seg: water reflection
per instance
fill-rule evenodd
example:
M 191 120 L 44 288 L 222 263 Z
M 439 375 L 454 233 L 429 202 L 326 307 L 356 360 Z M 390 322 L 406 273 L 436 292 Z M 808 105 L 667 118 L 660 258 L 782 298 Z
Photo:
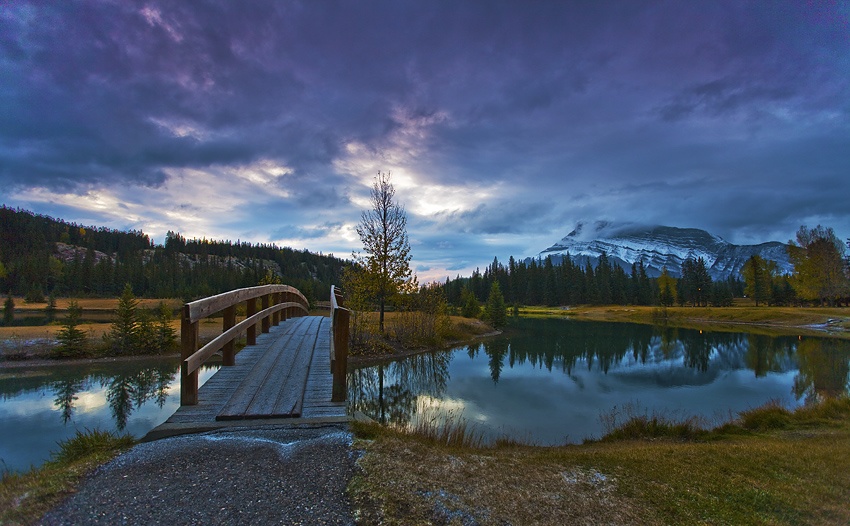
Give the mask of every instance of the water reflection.
M 420 355 L 396 362 L 352 371 L 349 379 L 351 407 L 387 424 L 405 425 L 415 421 L 423 400 L 441 400 L 444 406 L 463 407 L 466 417 L 484 424 L 518 427 L 523 439 L 529 435 L 547 443 L 556 443 L 568 434 L 576 440 L 596 434 L 598 429 L 586 421 L 615 406 L 635 402 L 648 402 L 648 410 L 675 411 L 715 418 L 777 400 L 790 407 L 847 392 L 850 373 L 850 344 L 839 340 L 771 336 L 652 327 L 644 325 L 547 320 L 521 320 L 519 328 L 510 335 L 450 352 Z M 560 419 L 568 422 L 560 425 L 551 422 Z
M 50 452 L 55 451 L 57 442 L 72 437 L 77 430 L 96 429 L 128 433 L 139 438 L 169 417 L 179 407 L 179 360 L 158 358 L 149 360 L 85 365 L 60 365 L 47 367 L 0 370 L 0 438 L 0 470 L 23 470 L 47 460 Z M 199 380 L 201 385 L 217 370 L 217 366 L 202 368 Z
M 803 398 L 807 402 L 817 401 L 827 398 L 833 398 L 850 391 L 850 361 L 848 361 L 848 346 L 846 342 L 836 340 L 816 339 L 805 339 L 798 344 L 797 351 L 797 357 L 799 365 L 799 373 L 794 380 L 794 392 L 798 399 Z
M 372 367 L 356 369 L 350 372 L 348 377 L 349 389 L 349 407 L 353 410 L 362 412 L 385 424 L 403 425 L 409 423 L 417 410 L 417 397 L 441 398 L 444 394 L 449 376 L 448 367 L 452 356 L 451 352 L 440 352 L 414 355 L 406 359 Z

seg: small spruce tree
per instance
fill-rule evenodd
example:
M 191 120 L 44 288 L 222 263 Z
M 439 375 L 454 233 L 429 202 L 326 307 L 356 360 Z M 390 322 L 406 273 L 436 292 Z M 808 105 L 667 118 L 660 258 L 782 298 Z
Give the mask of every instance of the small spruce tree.
M 52 293 L 48 296 L 47 303 L 45 310 L 45 314 L 47 322 L 51 323 L 55 320 L 57 309 L 56 301 L 55 297 Z
M 3 324 L 7 326 L 11 326 L 14 321 L 14 316 L 15 304 L 11 292 L 7 297 L 4 303 Z
M 86 354 L 86 336 L 84 332 L 78 328 L 80 321 L 82 310 L 76 301 L 71 301 L 68 307 L 67 312 L 62 324 L 62 329 L 58 332 L 56 337 L 59 343 L 50 354 L 55 358 L 67 358 L 83 356 Z
M 138 302 L 133 294 L 131 285 L 127 283 L 119 300 L 118 306 L 115 312 L 115 318 L 109 332 L 103 336 L 113 354 L 120 355 L 126 355 L 136 351 L 138 347 L 139 327 L 137 312 Z
M 468 286 L 465 286 L 461 293 L 461 316 L 469 318 L 477 318 L 481 310 L 477 299 L 474 294 Z
M 485 307 L 485 317 L 492 326 L 498 328 L 506 325 L 506 305 L 498 283 L 495 280 L 492 284 Z
M 172 310 L 164 301 L 159 304 L 156 321 L 155 330 L 155 343 L 157 352 L 162 353 L 168 352 L 174 348 L 176 341 L 176 330 L 171 326 L 172 314 Z

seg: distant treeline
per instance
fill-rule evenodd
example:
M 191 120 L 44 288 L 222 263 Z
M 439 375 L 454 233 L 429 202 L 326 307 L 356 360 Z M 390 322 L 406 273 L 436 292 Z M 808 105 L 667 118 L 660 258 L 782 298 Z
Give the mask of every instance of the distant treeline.
M 256 285 L 262 281 L 276 278 L 299 289 L 310 299 L 322 299 L 329 295 L 331 284 L 338 283 L 345 260 L 274 245 L 200 239 L 186 239 L 178 233 L 169 232 L 163 245 L 155 245 L 146 233 L 85 226 L 3 205 L 0 209 L 0 293 L 34 297 L 39 295 L 74 296 L 118 296 L 129 282 L 133 292 L 140 297 L 179 297 L 187 300 L 211 295 L 232 289 Z
M 683 267 L 683 276 L 678 280 L 664 276 L 657 278 L 649 278 L 642 262 L 632 265 L 630 275 L 602 254 L 595 268 L 590 265 L 576 265 L 568 255 L 556 266 L 549 257 L 543 260 L 516 261 L 512 256 L 506 266 L 495 259 L 482 273 L 477 268 L 469 278 L 459 277 L 447 280 L 444 287 L 448 303 L 459 306 L 464 303 L 463 294 L 471 292 L 479 302 L 484 302 L 494 281 L 498 282 L 507 303 L 512 304 L 553 306 L 587 304 L 656 305 L 662 302 L 722 306 L 731 305 L 733 297 L 743 296 L 744 282 L 733 277 L 722 281 L 712 281 L 706 270 L 704 261 L 688 259 Z M 665 291 L 665 283 L 671 288 Z

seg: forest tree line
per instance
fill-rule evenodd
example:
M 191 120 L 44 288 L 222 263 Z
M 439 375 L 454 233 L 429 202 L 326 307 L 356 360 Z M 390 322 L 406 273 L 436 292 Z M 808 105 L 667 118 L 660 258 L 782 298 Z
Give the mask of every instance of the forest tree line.
M 121 294 L 127 282 L 138 297 L 149 297 L 195 299 L 238 288 L 256 285 L 279 269 L 281 280 L 302 291 L 309 300 L 324 299 L 329 295 L 331 285 L 337 283 L 346 262 L 334 257 L 274 245 L 186 238 L 175 232 L 169 232 L 163 245 L 157 245 L 143 232 L 84 226 L 23 210 L 1 206 L 0 211 L 0 294 L 32 297 L 71 296 L 115 297 Z M 74 248 L 63 257 L 57 250 L 63 244 Z
M 665 268 L 659 277 L 649 278 L 642 262 L 632 264 L 630 273 L 610 261 L 606 254 L 601 254 L 595 267 L 576 263 L 567 254 L 560 264 L 554 264 L 551 258 L 517 261 L 512 256 L 506 266 L 496 259 L 482 272 L 477 268 L 470 277 L 448 278 L 443 286 L 448 303 L 461 308 L 471 301 L 486 302 L 493 283 L 497 283 L 507 303 L 517 305 L 596 305 L 731 306 L 734 297 L 751 297 L 757 304 L 780 305 L 809 304 L 838 306 L 850 303 L 850 260 L 846 257 L 845 244 L 839 240 L 832 229 L 818 225 L 814 228 L 800 227 L 795 240 L 789 242 L 788 251 L 794 266 L 793 274 L 780 274 L 775 263 L 754 255 L 744 265 L 739 276 L 733 275 L 724 280 L 712 280 L 703 258 L 687 258 L 679 269 L 681 277 L 675 279 Z

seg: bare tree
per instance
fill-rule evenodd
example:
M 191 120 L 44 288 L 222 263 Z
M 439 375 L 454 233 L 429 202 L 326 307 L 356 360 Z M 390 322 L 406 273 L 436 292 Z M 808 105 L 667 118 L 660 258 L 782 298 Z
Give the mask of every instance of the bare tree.
M 394 201 L 395 190 L 390 181 L 391 173 L 377 172 L 370 194 L 371 208 L 362 212 L 360 222 L 356 229 L 364 247 L 365 257 L 355 253 L 355 258 L 365 271 L 368 287 L 379 306 L 380 313 L 379 322 L 380 333 L 384 333 L 384 316 L 386 304 L 391 297 L 415 282 L 409 265 L 411 257 L 406 230 L 406 214 L 404 208 Z

